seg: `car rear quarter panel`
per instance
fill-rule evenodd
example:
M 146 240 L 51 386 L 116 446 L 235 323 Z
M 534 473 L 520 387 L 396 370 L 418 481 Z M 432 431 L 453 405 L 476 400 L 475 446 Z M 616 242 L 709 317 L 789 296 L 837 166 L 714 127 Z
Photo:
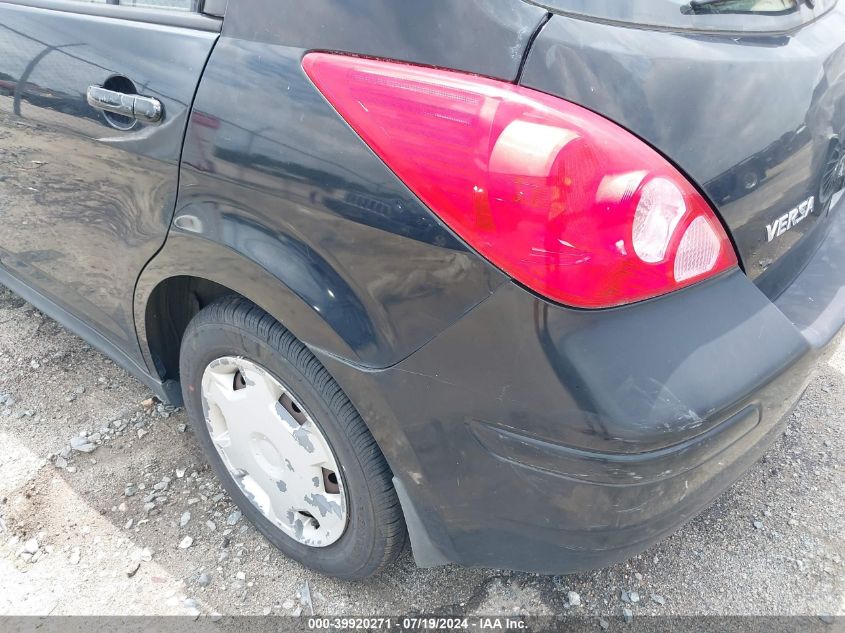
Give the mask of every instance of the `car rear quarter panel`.
M 307 344 L 368 368 L 389 366 L 408 355 L 491 294 L 505 277 L 471 251 L 423 206 L 324 100 L 301 69 L 302 49 L 222 37 L 211 57 L 197 95 L 186 135 L 176 213 L 167 247 L 144 274 L 139 289 L 140 302 L 165 275 L 179 275 L 193 267 L 198 275 L 241 292 L 249 289 L 251 297 Z M 210 244 L 221 255 L 207 255 Z M 281 298 L 296 299 L 283 307 Z
M 312 347 L 365 367 L 385 367 L 404 358 L 491 294 L 506 277 L 472 252 L 413 195 L 332 109 L 301 69 L 301 59 L 310 49 L 333 50 L 449 67 L 515 80 L 532 35 L 548 14 L 542 9 L 510 0 L 435 0 L 425 3 L 399 3 L 388 0 L 315 0 L 305 3 L 282 0 L 230 0 L 221 37 L 203 75 L 186 136 L 176 212 L 169 242 L 140 277 L 135 310 L 143 340 L 143 302 L 167 276 L 193 274 L 246 293 Z M 239 283 L 231 278 L 235 269 L 256 271 Z

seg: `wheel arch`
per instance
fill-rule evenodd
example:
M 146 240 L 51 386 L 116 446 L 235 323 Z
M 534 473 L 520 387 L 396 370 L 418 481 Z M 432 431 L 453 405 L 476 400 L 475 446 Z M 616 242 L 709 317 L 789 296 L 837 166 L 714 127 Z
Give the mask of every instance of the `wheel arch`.
M 238 295 L 260 307 L 289 330 L 308 347 L 354 362 L 357 356 L 340 334 L 331 327 L 312 306 L 307 303 L 286 284 L 257 263 L 225 246 L 205 239 L 172 232 L 166 244 L 143 271 L 136 285 L 133 310 L 139 346 L 150 373 L 164 380 L 178 381 L 178 365 L 179 345 L 188 323 L 201 308 L 223 295 Z
M 258 263 L 222 244 L 172 230 L 163 248 L 146 266 L 136 284 L 133 309 L 139 346 L 150 373 L 171 386 L 168 393 L 181 395 L 178 372 L 181 341 L 189 322 L 204 306 L 225 295 L 237 295 L 250 301 L 272 316 L 313 352 L 340 385 L 358 411 L 377 442 L 398 482 L 397 488 L 403 513 L 410 532 L 415 559 L 422 566 L 440 565 L 452 559 L 443 555 L 416 514 L 411 497 L 403 484 L 405 471 L 420 472 L 421 467 L 401 425 L 372 382 L 370 374 L 379 370 L 361 365 L 354 350 L 322 317 L 317 311 L 281 280 Z

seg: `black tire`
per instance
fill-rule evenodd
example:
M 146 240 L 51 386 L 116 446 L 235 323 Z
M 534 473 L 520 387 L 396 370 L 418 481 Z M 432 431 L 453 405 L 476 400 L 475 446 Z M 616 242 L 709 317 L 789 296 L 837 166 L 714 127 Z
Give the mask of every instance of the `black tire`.
M 190 323 L 183 338 L 180 355 L 180 375 L 185 407 L 194 431 L 209 461 L 229 494 L 244 514 L 269 541 L 289 557 L 324 574 L 346 579 L 363 579 L 375 574 L 394 561 L 405 547 L 407 533 L 399 502 L 392 481 L 392 474 L 383 455 L 359 414 L 339 386 L 313 354 L 285 328 L 260 308 L 240 297 L 227 297 L 205 307 Z M 202 375 L 209 362 L 224 356 L 241 356 L 262 366 L 293 391 L 297 399 L 309 410 L 328 441 L 340 467 L 348 499 L 348 524 L 340 539 L 327 547 L 311 547 L 292 539 L 269 520 L 248 500 L 230 474 L 212 443 L 204 417 L 201 392 Z

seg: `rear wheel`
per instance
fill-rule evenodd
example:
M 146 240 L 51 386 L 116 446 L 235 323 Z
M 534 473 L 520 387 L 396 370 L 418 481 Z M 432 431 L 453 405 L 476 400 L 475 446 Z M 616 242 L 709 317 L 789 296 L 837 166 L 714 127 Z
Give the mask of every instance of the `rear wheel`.
M 320 572 L 343 578 L 366 578 L 391 563 L 404 547 L 407 534 L 387 463 L 360 416 L 337 384 L 309 350 L 273 318 L 243 298 L 225 298 L 206 307 L 190 322 L 181 345 L 180 370 L 185 405 L 196 435 L 223 485 L 242 511 L 271 542 L 289 556 Z

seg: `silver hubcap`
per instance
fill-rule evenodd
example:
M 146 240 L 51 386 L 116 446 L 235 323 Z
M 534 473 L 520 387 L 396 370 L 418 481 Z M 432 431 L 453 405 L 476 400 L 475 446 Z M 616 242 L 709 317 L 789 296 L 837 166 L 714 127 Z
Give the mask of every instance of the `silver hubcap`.
M 211 362 L 204 372 L 202 380 L 202 398 L 206 422 L 213 444 L 233 478 L 247 497 L 263 515 L 296 541 L 313 547 L 325 547 L 337 541 L 345 530 L 347 522 L 346 500 L 340 469 L 325 437 L 312 418 L 296 400 L 290 390 L 259 365 L 239 357 L 222 357 Z

